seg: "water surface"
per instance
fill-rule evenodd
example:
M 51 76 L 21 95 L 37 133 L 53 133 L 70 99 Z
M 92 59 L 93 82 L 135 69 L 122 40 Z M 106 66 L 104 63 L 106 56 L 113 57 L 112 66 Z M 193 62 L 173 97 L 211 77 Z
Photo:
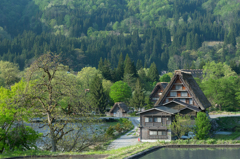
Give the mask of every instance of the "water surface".
M 141 159 L 240 159 L 240 148 L 195 148 L 197 149 L 189 148 L 162 148 L 158 150 L 150 153 L 140 158 Z

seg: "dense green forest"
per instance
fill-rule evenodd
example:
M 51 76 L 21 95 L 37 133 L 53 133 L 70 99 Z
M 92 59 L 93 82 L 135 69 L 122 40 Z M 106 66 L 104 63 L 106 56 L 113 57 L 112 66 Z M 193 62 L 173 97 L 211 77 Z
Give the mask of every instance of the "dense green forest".
M 86 66 L 98 67 L 99 58 L 108 59 L 111 64 L 112 69 L 117 67 L 120 54 L 122 52 L 124 57 L 128 54 L 135 64 L 140 59 L 145 67 L 149 67 L 152 62 L 155 62 L 159 71 L 164 70 L 170 71 L 180 68 L 202 68 L 202 63 L 209 61 L 224 62 L 238 66 L 240 51 L 238 40 L 240 35 L 240 23 L 239 18 L 240 12 L 240 8 L 238 0 L 0 0 L 0 60 L 9 61 L 19 64 L 21 70 L 28 66 L 41 55 L 50 51 L 57 54 L 61 54 L 63 58 L 68 60 L 68 64 L 75 72 Z

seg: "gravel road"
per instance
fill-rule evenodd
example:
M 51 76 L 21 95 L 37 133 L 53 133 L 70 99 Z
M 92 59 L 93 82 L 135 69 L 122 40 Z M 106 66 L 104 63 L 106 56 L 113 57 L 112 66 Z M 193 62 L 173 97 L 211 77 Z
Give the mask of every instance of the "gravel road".
M 136 132 L 136 131 L 138 127 L 140 118 L 138 117 L 130 117 L 130 119 L 132 122 L 134 126 L 134 129 L 129 132 L 128 133 L 113 141 L 108 147 L 108 149 L 117 149 L 123 147 L 134 145 L 135 145 L 139 143 L 138 140 L 138 136 L 133 134 Z

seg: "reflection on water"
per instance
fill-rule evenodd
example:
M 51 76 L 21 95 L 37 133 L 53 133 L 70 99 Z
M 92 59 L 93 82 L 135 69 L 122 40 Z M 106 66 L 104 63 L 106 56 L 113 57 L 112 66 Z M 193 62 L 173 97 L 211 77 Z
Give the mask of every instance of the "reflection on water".
M 186 148 L 182 149 L 178 148 L 163 148 L 158 150 L 141 157 L 141 159 L 184 159 L 240 159 L 240 148 L 197 148 L 199 149 Z

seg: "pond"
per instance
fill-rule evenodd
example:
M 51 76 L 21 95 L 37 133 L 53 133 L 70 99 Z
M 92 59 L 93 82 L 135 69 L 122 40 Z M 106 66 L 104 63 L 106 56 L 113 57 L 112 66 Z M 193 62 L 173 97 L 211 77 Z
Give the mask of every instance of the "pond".
M 176 159 L 174 158 L 181 159 L 239 159 L 240 157 L 240 148 L 193 148 L 162 148 L 158 150 L 150 153 L 140 158 L 141 159 Z

